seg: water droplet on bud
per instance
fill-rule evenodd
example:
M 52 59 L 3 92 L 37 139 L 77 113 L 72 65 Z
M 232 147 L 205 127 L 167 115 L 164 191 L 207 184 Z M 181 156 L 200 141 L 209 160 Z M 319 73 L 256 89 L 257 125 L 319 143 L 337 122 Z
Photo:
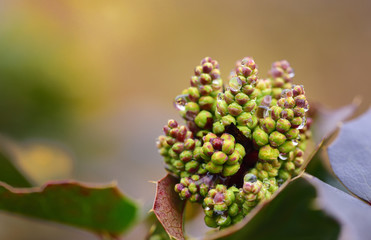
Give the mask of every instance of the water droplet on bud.
M 229 82 L 229 86 L 232 91 L 236 92 L 240 90 L 242 86 L 242 82 L 238 77 L 235 77 L 231 78 Z
M 219 102 L 225 100 L 224 93 L 220 92 L 219 94 L 218 92 L 217 98 L 218 103 Z
M 180 111 L 184 111 L 185 109 L 185 107 L 187 103 L 187 99 L 188 95 L 184 94 L 183 95 L 179 95 L 175 98 L 174 103 L 175 108 Z
M 288 156 L 287 158 L 287 154 L 283 153 L 280 153 L 279 156 L 280 159 L 283 160 L 287 160 Z
M 244 178 L 244 182 L 248 182 L 253 183 L 257 181 L 257 176 L 251 173 L 249 173 L 245 175 Z
M 299 129 L 299 130 L 304 128 L 306 124 L 306 119 L 304 116 L 302 119 L 302 123 L 296 128 Z
M 299 144 L 296 140 L 292 140 L 293 145 L 296 146 Z
M 259 107 L 258 117 L 266 118 L 270 116 L 271 109 L 269 107 L 263 106 L 259 106 L 258 109 Z

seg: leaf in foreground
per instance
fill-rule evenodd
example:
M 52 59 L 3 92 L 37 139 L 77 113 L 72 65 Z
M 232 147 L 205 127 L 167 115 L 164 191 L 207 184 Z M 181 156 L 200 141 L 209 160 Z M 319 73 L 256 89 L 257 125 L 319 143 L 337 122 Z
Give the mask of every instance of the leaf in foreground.
M 11 159 L 10 154 L 9 152 L 4 150 L 4 146 L 2 144 L 0 151 L 0 181 L 4 182 L 11 185 L 15 187 L 31 187 L 32 185 L 24 175 L 21 171 L 20 172 L 14 164 L 14 163 Z
M 319 203 L 323 209 L 331 215 L 335 217 L 341 224 L 341 235 L 339 239 L 344 240 L 348 239 L 357 240 L 369 239 L 371 235 L 370 222 L 371 224 L 371 208 L 367 204 L 356 198 L 346 193 L 323 182 L 318 179 L 307 174 L 304 174 L 304 178 L 316 187 L 319 198 Z
M 176 239 L 184 239 L 183 226 L 183 211 L 185 202 L 180 199 L 178 194 L 174 190 L 174 186 L 179 180 L 169 174 L 159 181 L 157 183 L 156 195 L 153 210 L 158 219 L 161 223 L 168 234 L 172 237 Z
M 134 221 L 137 213 L 137 209 L 136 205 L 122 194 L 115 185 L 111 185 L 102 187 L 91 187 L 72 181 L 64 182 L 51 182 L 40 188 L 14 188 L 4 183 L 0 183 L 0 209 L 8 212 L 20 214 L 26 216 L 52 221 L 86 229 L 101 235 L 117 236 L 126 230 Z
M 328 148 L 328 153 L 331 165 L 336 175 L 345 186 L 352 192 L 369 203 L 371 203 L 371 144 L 371 109 L 369 109 L 367 113 L 356 119 L 343 124 L 337 138 Z
M 336 130 L 337 124 L 350 118 L 354 113 L 357 109 L 361 101 L 356 97 L 351 104 L 342 107 L 337 109 L 332 110 L 327 108 L 320 104 L 315 104 L 314 106 L 315 112 L 314 121 L 311 127 L 313 134 L 313 138 L 316 143 L 320 142 L 324 139 L 328 137 Z
M 270 202 L 262 206 L 259 212 L 248 221 L 242 228 L 238 229 L 238 225 L 232 227 L 220 232 L 210 239 L 244 239 L 265 240 L 276 239 L 295 240 L 299 239 L 312 240 L 320 240 L 337 239 L 340 231 L 340 226 L 338 222 L 323 211 L 314 205 L 317 195 L 315 187 L 306 180 L 302 178 L 298 178 L 290 183 Z

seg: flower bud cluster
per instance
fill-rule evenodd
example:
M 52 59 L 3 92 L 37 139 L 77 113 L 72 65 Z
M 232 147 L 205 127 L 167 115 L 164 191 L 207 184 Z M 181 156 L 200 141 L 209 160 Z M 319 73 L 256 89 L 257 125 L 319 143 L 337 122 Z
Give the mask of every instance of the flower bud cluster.
M 203 143 L 201 156 L 207 164 L 206 163 L 205 169 L 209 172 L 213 174 L 220 174 L 224 177 L 233 176 L 240 168 L 241 162 L 245 154 L 245 150 L 243 146 L 235 141 L 235 138 L 230 134 L 224 133 L 219 137 L 213 133 L 209 133 L 203 137 Z
M 293 78 L 295 74 L 293 70 L 288 61 L 284 60 L 280 60 L 282 61 L 277 61 L 273 63 L 269 72 L 271 78 L 273 90 L 274 88 L 281 89 L 291 89 L 292 87 Z
M 210 189 L 214 187 L 217 181 L 215 176 L 213 175 L 207 174 L 203 175 L 199 175 L 195 174 L 197 175 L 192 175 L 191 177 L 187 177 L 181 178 L 180 183 L 176 184 L 175 187 L 175 191 L 180 194 L 178 195 L 183 199 L 188 199 L 192 202 L 201 202 L 203 199 L 208 193 Z
M 175 104 L 180 111 L 181 116 L 185 119 L 190 130 L 201 137 L 205 130 L 210 130 L 212 126 L 216 105 L 216 95 L 222 91 L 222 81 L 220 77 L 219 63 L 209 57 L 207 57 L 202 60 L 200 65 L 196 66 L 194 72 L 194 76 L 191 77 L 190 82 L 191 87 L 184 90 L 182 94 L 176 97 Z
M 257 118 L 254 113 L 256 106 L 256 98 L 259 93 L 256 90 L 255 86 L 258 80 L 257 77 L 258 70 L 254 60 L 250 57 L 246 57 L 237 63 L 235 71 L 230 78 L 227 90 L 223 93 L 218 93 L 217 104 L 217 110 L 216 114 L 219 121 L 214 124 L 213 129 L 217 129 L 217 126 L 227 126 L 232 123 L 237 126 L 242 133 L 247 137 L 250 137 L 251 130 L 257 125 Z M 220 130 L 224 130 L 222 127 Z
M 243 200 L 239 192 L 239 189 L 233 186 L 228 188 L 224 185 L 220 184 L 217 184 L 216 187 L 210 190 L 209 191 L 203 202 L 203 204 L 205 215 L 204 219 L 207 226 L 216 228 L 217 227 L 225 228 L 232 224 L 234 224 L 243 219 L 244 215 L 242 209 Z
M 201 144 L 199 140 L 193 138 L 193 133 L 184 126 L 180 126 L 175 120 L 169 120 L 167 125 L 163 129 L 165 135 L 160 136 L 158 139 L 157 145 L 159 152 L 163 157 L 166 165 L 166 169 L 170 172 L 178 176 L 187 176 L 198 171 L 200 164 L 197 160 L 197 151 L 199 151 Z M 196 154 L 196 157 L 193 155 Z
M 278 189 L 278 184 L 275 178 L 266 178 L 262 181 L 258 179 L 257 175 L 249 173 L 244 176 L 243 188 L 242 186 L 241 194 L 244 200 L 243 207 L 243 214 L 246 215 L 259 203 L 264 200 L 270 199 L 272 194 Z
M 160 154 L 164 157 L 166 169 L 171 173 L 179 178 L 179 183 L 175 185 L 174 189 L 179 195 L 181 199 L 201 203 L 204 209 L 206 226 L 224 228 L 241 220 L 258 204 L 270 198 L 283 182 L 300 173 L 304 164 L 304 152 L 307 142 L 310 138 L 310 130 L 311 119 L 306 117 L 309 105 L 306 99 L 303 86 L 293 84 L 294 71 L 286 60 L 273 63 L 268 79 L 261 79 L 257 77 L 258 70 L 253 58 L 247 57 L 238 62 L 230 77 L 227 88 L 223 91 L 218 62 L 208 57 L 202 60 L 200 65 L 195 68 L 195 73 L 191 80 L 191 86 L 176 98 L 175 105 L 186 122 L 188 127 L 178 125 L 176 121 L 170 120 L 164 128 L 165 135 L 159 137 L 158 146 Z M 238 130 L 230 130 L 235 128 L 231 124 L 235 125 Z

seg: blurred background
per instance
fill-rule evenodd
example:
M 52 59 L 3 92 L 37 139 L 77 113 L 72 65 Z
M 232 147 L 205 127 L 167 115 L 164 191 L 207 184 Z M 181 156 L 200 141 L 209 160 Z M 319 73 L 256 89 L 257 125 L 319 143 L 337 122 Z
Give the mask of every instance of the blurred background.
M 151 208 L 156 186 L 149 182 L 165 175 L 161 158 L 157 151 L 155 141 L 169 118 L 180 119 L 172 103 L 174 97 L 187 87 L 194 68 L 204 56 L 209 56 L 219 61 L 224 82 L 237 60 L 247 56 L 253 56 L 259 67 L 260 77 L 265 77 L 273 61 L 287 59 L 296 71 L 295 83 L 304 85 L 308 98 L 334 108 L 350 103 L 355 96 L 362 96 L 363 102 L 357 114 L 367 109 L 371 101 L 370 61 L 371 57 L 371 2 L 366 0 L 328 0 L 295 1 L 291 0 L 239 1 L 121 0 L 62 0 L 58 1 L 40 0 L 0 0 L 0 131 L 2 140 L 8 144 L 20 167 L 39 185 L 50 179 L 71 178 L 86 182 L 106 182 L 116 181 L 123 192 L 141 203 L 143 216 Z M 95 239 L 92 234 L 69 227 L 41 222 L 0 213 L 0 239 Z M 144 232 L 138 228 L 128 234 L 127 239 L 142 239 Z

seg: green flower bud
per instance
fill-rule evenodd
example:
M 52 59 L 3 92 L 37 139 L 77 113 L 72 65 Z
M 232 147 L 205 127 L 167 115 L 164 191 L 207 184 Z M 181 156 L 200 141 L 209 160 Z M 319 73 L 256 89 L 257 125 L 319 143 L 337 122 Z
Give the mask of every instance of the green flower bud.
M 211 157 L 211 161 L 216 165 L 223 165 L 228 159 L 228 157 L 224 152 L 218 151 L 214 153 L 213 154 Z
M 255 100 L 251 100 L 249 101 L 243 106 L 243 110 L 246 112 L 252 112 L 256 107 L 256 102 Z
M 222 151 L 227 154 L 229 155 L 233 153 L 234 152 L 234 148 L 235 146 L 234 141 L 229 140 L 225 140 L 223 143 L 222 147 Z
M 187 172 L 194 173 L 198 170 L 200 164 L 198 164 L 200 163 L 194 160 L 191 161 L 185 164 L 185 169 Z
M 291 171 L 295 170 L 295 166 L 293 162 L 286 162 L 285 165 L 285 169 L 290 172 L 293 172 Z
M 303 122 L 303 118 L 299 117 L 296 117 L 291 120 L 292 127 L 296 128 L 300 126 Z
M 210 111 L 211 109 L 212 111 L 212 108 L 215 102 L 215 99 L 213 97 L 209 96 L 202 96 L 199 100 L 198 102 L 201 109 Z
M 272 132 L 269 136 L 269 141 L 271 146 L 276 147 L 277 147 L 283 144 L 286 140 L 286 136 L 283 134 L 277 131 Z
M 267 133 L 269 134 L 270 133 L 275 130 L 275 126 L 276 124 L 274 120 L 272 118 L 268 117 L 262 120 L 261 125 L 262 130 L 263 130 Z
M 221 122 L 217 121 L 219 122 L 215 122 L 213 125 L 213 133 L 218 134 L 220 134 L 224 132 L 225 131 L 225 127 L 224 126 Z
M 231 176 L 237 173 L 240 168 L 240 164 L 236 164 L 234 165 L 230 165 L 224 166 L 222 173 L 223 176 L 226 177 Z
M 196 184 L 193 182 L 189 184 L 191 185 L 188 186 L 189 191 L 192 193 L 196 193 L 198 189 L 197 188 Z
M 298 168 L 300 168 L 304 163 L 304 159 L 301 157 L 296 157 L 294 161 L 295 166 Z
M 235 141 L 235 139 L 233 135 L 226 133 L 224 133 L 220 138 L 224 140 L 225 141 Z
M 183 170 L 184 168 L 184 163 L 182 161 L 178 160 L 177 160 L 173 162 L 173 166 L 177 169 L 179 170 Z
M 259 149 L 259 153 L 258 155 L 260 159 L 268 161 L 272 161 L 277 159 L 280 153 L 278 149 L 273 148 L 269 145 L 265 145 Z
M 234 102 L 234 95 L 229 91 L 225 91 L 224 96 L 225 100 L 227 104 L 232 104 L 230 103 Z
M 186 115 L 191 116 L 195 116 L 199 113 L 200 109 L 199 105 L 197 103 L 193 102 L 188 102 L 185 107 Z
M 228 215 L 231 216 L 235 216 L 239 213 L 239 209 L 240 210 L 238 205 L 237 203 L 233 203 L 229 208 L 228 211 Z
M 213 118 L 211 113 L 207 111 L 203 110 L 196 116 L 194 121 L 197 126 L 203 129 L 206 128 L 213 125 L 212 124 Z
M 217 112 L 222 116 L 224 116 L 228 114 L 228 105 L 225 100 L 218 100 L 217 103 Z
M 296 145 L 295 144 L 292 140 L 289 140 L 285 142 L 285 143 L 278 147 L 278 150 L 283 153 L 288 153 L 294 150 Z
M 204 220 L 205 224 L 209 227 L 213 228 L 217 228 L 218 226 L 218 225 L 215 219 L 214 218 L 207 215 L 205 215 Z M 211 212 L 213 212 L 212 209 Z
M 241 93 L 239 93 L 235 96 L 235 100 L 238 104 L 242 106 L 243 105 L 247 103 L 250 99 L 248 96 L 248 95 L 245 94 L 240 92 Z
M 295 128 L 291 128 L 290 130 L 285 133 L 287 134 L 285 134 L 288 139 L 297 139 L 299 134 L 299 130 Z
M 242 158 L 239 152 L 237 151 L 239 150 L 235 150 L 232 154 L 228 156 L 228 161 L 225 163 L 228 165 L 235 165 L 239 163 L 239 162 Z
M 225 197 L 224 201 L 228 207 L 229 206 L 235 201 L 235 195 L 232 189 L 228 189 L 225 193 L 225 194 L 224 198 Z
M 274 168 L 273 168 L 269 171 L 268 172 L 269 177 L 276 177 L 278 174 L 278 169 Z
M 286 119 L 279 119 L 276 124 L 276 128 L 279 132 L 283 133 L 287 132 L 290 128 L 291 127 L 291 123 Z
M 179 156 L 180 160 L 186 163 L 187 162 L 189 162 L 192 158 L 193 156 L 192 151 L 188 150 L 186 150 L 182 152 Z
M 211 161 L 207 163 L 205 167 L 208 172 L 209 170 L 209 172 L 214 174 L 221 173 L 223 169 L 223 166 L 221 165 L 216 165 Z
M 291 177 L 291 174 L 288 172 L 284 170 L 279 170 L 279 176 L 278 174 L 279 178 L 283 179 L 283 181 L 285 181 Z
M 236 103 L 233 103 L 229 105 L 228 108 L 228 112 L 233 116 L 237 116 L 243 112 L 241 111 L 243 111 L 241 106 L 240 105 Z
M 252 119 L 253 117 L 254 116 L 250 113 L 244 112 L 242 114 L 237 117 L 237 121 L 238 125 L 245 126 L 251 125 L 254 120 Z
M 214 151 L 213 145 L 209 142 L 205 142 L 203 146 L 202 147 L 203 153 L 208 156 L 211 157 L 213 155 Z M 206 160 L 208 159 L 203 158 Z
M 282 89 L 280 88 L 273 88 L 272 91 L 272 97 L 276 99 L 279 99 L 281 97 Z
M 222 215 L 218 217 L 217 220 L 217 224 L 222 227 L 225 227 L 230 225 L 231 223 L 231 218 L 228 216 L 226 216 Z
M 246 154 L 245 149 L 241 144 L 237 143 L 235 145 L 235 151 L 238 151 L 242 159 Z
M 260 170 L 259 172 L 258 170 L 258 175 L 257 175 L 259 179 L 265 179 L 269 177 L 269 176 L 268 172 L 264 170 Z
M 231 115 L 225 115 L 227 116 L 223 116 L 221 120 L 221 122 L 222 122 L 224 126 L 228 126 L 233 123 L 234 124 L 236 124 L 236 122 L 235 118 Z
M 294 116 L 297 117 L 303 117 L 305 116 L 305 112 L 304 108 L 299 107 L 295 107 L 294 110 Z
M 294 116 L 294 113 L 292 109 L 284 109 L 281 113 L 281 117 L 285 119 L 292 120 Z
M 282 108 L 277 106 L 273 106 L 272 108 L 271 106 L 271 115 L 273 119 L 277 121 L 281 116 L 281 112 L 284 110 Z
M 248 138 L 252 137 L 251 136 L 251 131 L 248 127 L 244 126 L 237 126 L 237 127 L 242 133 L 242 134 Z
M 256 128 L 253 133 L 253 139 L 255 143 L 259 146 L 263 146 L 267 144 L 268 143 L 268 139 L 269 137 L 267 133 L 265 132 L 260 128 Z

